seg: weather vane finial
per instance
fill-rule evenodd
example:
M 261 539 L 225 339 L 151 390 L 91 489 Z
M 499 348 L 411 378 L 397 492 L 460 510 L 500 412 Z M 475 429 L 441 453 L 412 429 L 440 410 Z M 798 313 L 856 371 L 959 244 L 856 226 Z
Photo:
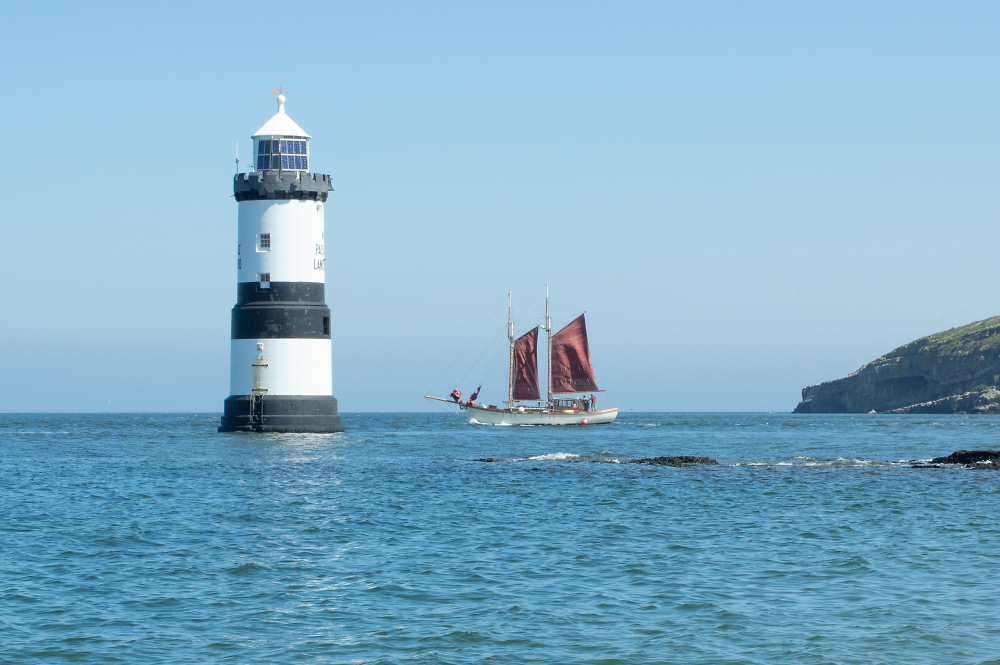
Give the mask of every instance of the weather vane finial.
M 287 90 L 283 91 L 279 88 L 272 88 L 271 90 L 272 94 L 278 94 L 276 100 L 279 106 L 279 113 L 283 113 L 284 111 L 283 107 L 286 100 L 285 94 L 287 94 Z

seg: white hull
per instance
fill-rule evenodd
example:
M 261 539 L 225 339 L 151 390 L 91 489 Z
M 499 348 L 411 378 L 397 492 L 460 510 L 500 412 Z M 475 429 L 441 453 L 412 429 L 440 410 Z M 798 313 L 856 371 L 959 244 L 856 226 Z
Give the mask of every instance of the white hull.
M 605 424 L 613 422 L 619 413 L 617 408 L 598 411 L 582 412 L 555 410 L 527 409 L 523 412 L 498 409 L 489 409 L 464 405 L 469 424 L 500 425 L 587 425 Z

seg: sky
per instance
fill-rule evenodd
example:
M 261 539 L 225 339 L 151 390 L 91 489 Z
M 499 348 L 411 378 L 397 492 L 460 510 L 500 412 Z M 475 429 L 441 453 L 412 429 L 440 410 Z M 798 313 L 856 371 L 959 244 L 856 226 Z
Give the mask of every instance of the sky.
M 586 310 L 593 362 L 603 393 L 598 405 L 638 411 L 791 411 L 805 386 L 841 377 L 902 343 L 1000 313 L 995 280 L 998 230 L 1000 3 L 536 2 L 179 3 L 7 3 L 5 10 L 2 122 L 15 153 L 0 165 L 6 197 L 0 211 L 7 296 L 0 324 L 0 410 L 8 412 L 219 411 L 228 392 L 230 312 L 235 300 L 237 205 L 231 195 L 237 145 L 244 164 L 251 151 L 250 135 L 276 111 L 272 87 L 288 90 L 286 112 L 312 136 L 312 169 L 332 176 L 334 188 L 326 207 L 326 300 L 333 313 L 334 392 L 343 412 L 437 410 L 424 396 L 484 385 L 482 399 L 496 404 L 506 396 L 506 295 L 512 291 L 518 334 L 541 322 L 547 281 L 556 328 Z

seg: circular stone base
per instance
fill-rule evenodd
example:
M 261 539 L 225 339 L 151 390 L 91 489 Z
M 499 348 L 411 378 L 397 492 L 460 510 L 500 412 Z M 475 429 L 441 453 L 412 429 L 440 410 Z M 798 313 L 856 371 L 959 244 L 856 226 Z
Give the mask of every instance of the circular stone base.
M 262 395 L 254 405 L 251 395 L 230 395 L 225 401 L 219 432 L 266 432 L 289 433 L 335 433 L 344 431 L 335 396 Z

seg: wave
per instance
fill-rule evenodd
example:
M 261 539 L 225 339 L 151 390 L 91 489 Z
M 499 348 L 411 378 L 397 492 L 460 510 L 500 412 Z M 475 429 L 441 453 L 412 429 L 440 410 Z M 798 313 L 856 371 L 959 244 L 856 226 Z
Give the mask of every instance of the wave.
M 754 461 L 738 462 L 731 465 L 732 466 L 775 467 L 804 467 L 808 468 L 821 467 L 885 467 L 911 464 L 911 462 L 904 460 L 897 462 L 851 458 L 821 459 L 808 456 L 793 456 L 791 461 Z
M 542 455 L 529 457 L 528 460 L 565 460 L 577 458 L 581 456 L 574 454 L 558 452 Z

